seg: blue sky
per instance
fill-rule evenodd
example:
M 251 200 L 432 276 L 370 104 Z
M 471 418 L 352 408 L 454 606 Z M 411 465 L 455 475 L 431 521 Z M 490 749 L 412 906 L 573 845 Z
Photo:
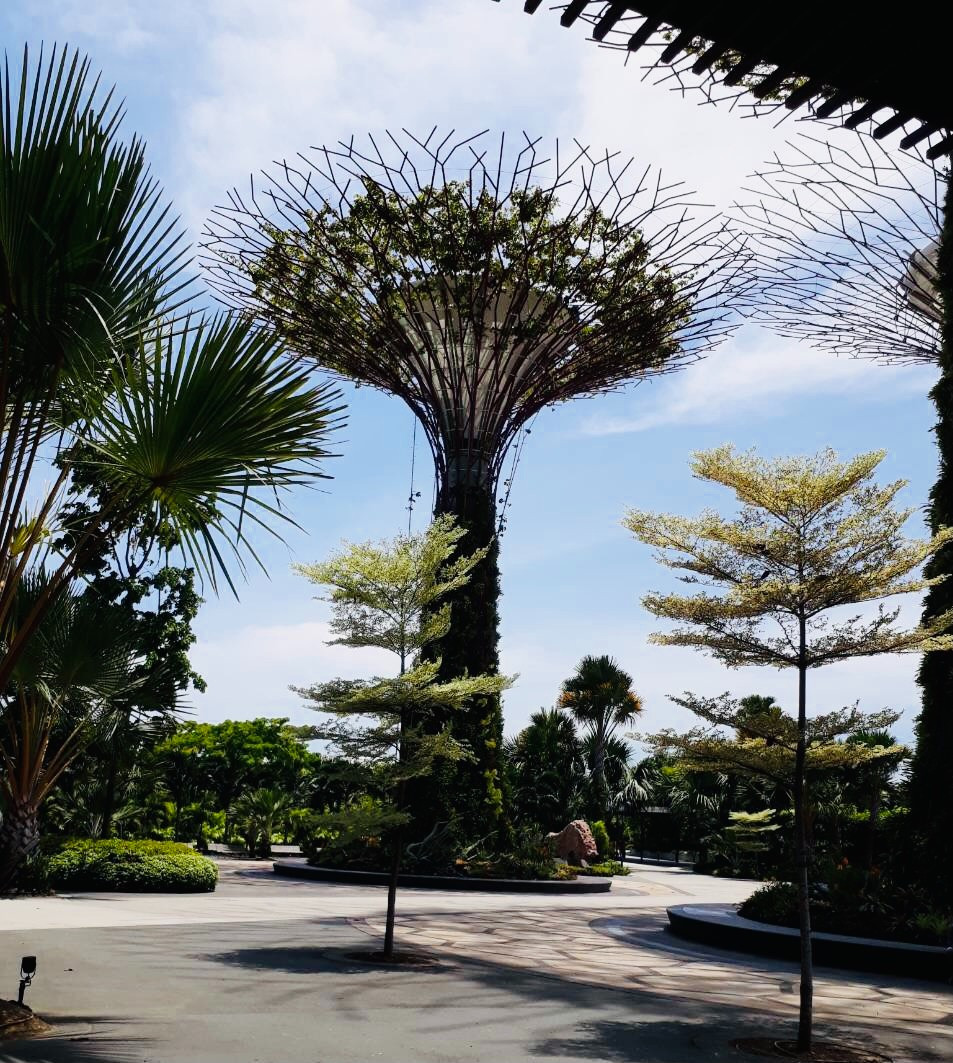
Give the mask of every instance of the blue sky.
M 800 131 L 796 124 L 744 118 L 655 86 L 613 52 L 604 52 L 542 13 L 530 20 L 517 0 L 318 0 L 161 0 L 16 0 L 0 13 L 4 45 L 15 56 L 23 43 L 68 42 L 85 50 L 127 102 L 127 128 L 146 137 L 152 166 L 194 236 L 229 187 L 246 185 L 249 173 L 307 147 L 387 128 L 527 131 L 629 153 L 698 191 L 700 200 L 725 209 L 741 198 L 747 175 Z M 673 377 L 542 414 L 523 453 L 503 543 L 502 653 L 504 669 L 520 677 L 505 699 L 506 728 L 512 734 L 538 706 L 552 703 L 560 683 L 584 653 L 612 653 L 633 675 L 646 704 L 644 731 L 687 722 L 665 697 L 689 689 L 701 694 L 762 692 L 790 705 L 794 695 L 793 675 L 749 670 L 730 672 L 697 653 L 647 645 L 653 623 L 639 607 L 641 594 L 665 585 L 668 577 L 618 524 L 626 505 L 689 512 L 730 499 L 691 479 L 686 464 L 692 451 L 729 441 L 771 454 L 812 452 L 828 444 L 843 454 L 886 448 L 883 476 L 910 480 L 903 501 L 922 508 L 936 472 L 930 368 L 880 366 L 834 358 L 747 324 L 706 360 Z M 289 565 L 323 557 L 342 540 L 387 537 L 406 527 L 412 440 L 412 417 L 399 401 L 364 390 L 348 393 L 349 414 L 325 490 L 296 496 L 290 505 L 304 531 L 260 546 L 270 576 L 252 572 L 239 600 L 210 598 L 199 617 L 193 660 L 210 688 L 193 699 L 196 716 L 208 720 L 278 714 L 309 718 L 287 686 L 391 667 L 385 657 L 325 645 L 327 612 Z M 818 711 L 859 700 L 862 708 L 905 710 L 897 732 L 908 739 L 917 704 L 916 659 L 892 657 L 835 666 L 811 676 L 811 696 Z M 424 495 L 414 525 L 422 526 L 430 493 L 429 456 L 418 438 L 417 485 Z M 915 619 L 919 603 L 904 603 L 905 614 Z

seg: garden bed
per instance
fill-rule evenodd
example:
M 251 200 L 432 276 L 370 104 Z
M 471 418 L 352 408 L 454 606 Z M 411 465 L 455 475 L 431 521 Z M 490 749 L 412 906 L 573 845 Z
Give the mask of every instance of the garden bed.
M 611 889 L 612 878 L 586 877 L 573 880 L 559 879 L 499 879 L 470 876 L 448 876 L 413 874 L 401 874 L 399 878 L 399 886 L 404 887 L 462 891 L 506 892 L 562 894 L 605 893 Z M 303 860 L 275 860 L 272 865 L 276 874 L 318 881 L 367 886 L 386 886 L 390 877 L 386 872 L 360 871 L 311 865 Z
M 953 948 L 924 945 L 819 932 L 812 934 L 814 959 L 817 963 L 829 966 L 878 972 L 947 982 L 953 974 Z M 740 916 L 733 904 L 678 905 L 667 910 L 671 931 L 681 937 L 731 950 L 754 953 L 795 961 L 799 960 L 799 931 L 793 928 L 758 922 Z
M 11 1000 L 0 1000 L 0 1040 L 15 1040 L 49 1032 L 53 1028 L 34 1014 L 30 1008 Z

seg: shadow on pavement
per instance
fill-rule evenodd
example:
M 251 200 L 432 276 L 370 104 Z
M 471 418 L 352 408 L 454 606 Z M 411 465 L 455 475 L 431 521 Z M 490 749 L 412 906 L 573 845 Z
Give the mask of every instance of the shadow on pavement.
M 281 946 L 277 947 L 249 947 L 200 956 L 201 960 L 258 971 L 272 971 L 284 974 L 316 974 L 320 973 L 366 975 L 378 974 L 404 976 L 412 972 L 418 974 L 444 974 L 448 966 L 435 961 L 434 965 L 398 965 L 392 966 L 364 961 L 354 957 L 356 953 L 375 951 L 380 945 L 372 938 L 366 938 L 366 945 L 362 942 L 346 947 Z
M 793 1013 L 773 1015 L 753 1005 L 707 1002 L 628 986 L 615 988 L 583 983 L 552 972 L 530 971 L 462 956 L 442 957 L 439 949 L 429 949 L 430 954 L 448 961 L 441 967 L 417 969 L 383 968 L 349 960 L 347 953 L 356 949 L 350 948 L 317 948 L 312 946 L 252 947 L 201 956 L 203 960 L 262 973 L 264 986 L 272 981 L 267 975 L 360 975 L 366 988 L 387 984 L 389 993 L 404 987 L 406 1006 L 424 1008 L 420 1013 L 427 1035 L 442 1044 L 473 1037 L 476 1006 L 481 1009 L 480 1025 L 490 1058 L 505 1058 L 505 1049 L 523 1048 L 519 1058 L 589 1060 L 610 1063 L 689 1063 L 707 1061 L 747 1061 L 755 1058 L 732 1047 L 734 1038 L 793 1035 L 796 1021 Z M 817 1036 L 877 1047 L 887 1041 L 894 1053 L 922 1062 L 950 1060 L 948 1043 L 935 1052 L 914 1029 L 888 1029 L 845 1017 L 843 1022 L 817 1022 Z M 355 999 L 355 989 L 340 988 L 336 1004 Z M 378 1019 L 371 999 L 366 1000 L 365 1022 Z M 485 1025 L 488 1014 L 500 1016 L 501 1024 Z M 514 1038 L 494 1046 L 495 1037 Z
M 131 1036 L 112 1030 L 106 1034 L 70 1033 L 68 1024 L 65 1029 L 43 1037 L 0 1044 L 0 1063 L 141 1063 L 153 1042 L 149 1039 Z M 107 1017 L 80 1020 L 84 1023 L 107 1023 L 111 1026 L 121 1026 L 124 1020 Z M 57 1026 L 56 1016 L 44 1016 L 52 1025 Z M 78 1020 L 72 1015 L 67 1022 L 75 1027 Z

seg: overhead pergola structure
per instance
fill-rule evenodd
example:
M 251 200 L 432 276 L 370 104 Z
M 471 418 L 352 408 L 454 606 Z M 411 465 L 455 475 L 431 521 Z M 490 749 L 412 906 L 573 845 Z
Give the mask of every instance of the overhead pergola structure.
M 953 96 L 949 76 L 950 53 L 946 34 L 923 26 L 899 26 L 895 15 L 880 15 L 867 3 L 802 0 L 795 11 L 748 0 L 574 0 L 553 6 L 565 28 L 580 22 L 592 26 L 592 39 L 606 47 L 637 54 L 649 72 L 656 71 L 686 87 L 693 84 L 712 97 L 731 94 L 737 100 L 747 99 L 757 107 L 796 110 L 806 107 L 811 118 L 840 119 L 847 128 L 869 128 L 878 140 L 902 128 L 906 132 L 900 145 L 906 149 L 926 141 L 925 153 L 930 160 L 953 154 Z M 545 0 L 524 0 L 524 11 L 534 15 Z

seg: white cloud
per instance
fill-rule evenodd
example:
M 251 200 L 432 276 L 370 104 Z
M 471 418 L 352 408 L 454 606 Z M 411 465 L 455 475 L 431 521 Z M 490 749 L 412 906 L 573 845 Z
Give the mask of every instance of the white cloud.
M 231 187 L 246 188 L 249 175 L 311 147 L 390 128 L 425 134 L 435 125 L 469 135 L 499 121 L 501 103 L 533 112 L 551 90 L 558 96 L 566 71 L 554 62 L 549 84 L 539 84 L 540 69 L 533 56 L 531 26 L 522 34 L 507 32 L 523 14 L 482 0 L 464 0 L 450 5 L 432 0 L 390 6 L 371 0 L 290 0 L 265 6 L 252 0 L 225 0 L 211 5 L 201 31 L 204 42 L 200 90 L 191 92 L 179 117 L 183 172 L 189 174 L 190 190 L 184 211 L 195 227 Z
M 391 674 L 394 670 L 394 658 L 386 652 L 327 645 L 330 634 L 327 623 L 311 621 L 295 624 L 265 624 L 247 625 L 221 635 L 200 639 L 191 655 L 193 666 L 206 680 L 215 708 L 210 712 L 203 703 L 203 695 L 193 695 L 194 705 L 201 719 L 240 719 L 279 714 L 288 715 L 299 721 L 313 720 L 310 711 L 302 706 L 301 697 L 289 690 L 289 685 L 304 686 L 338 677 L 361 678 L 376 674 Z
M 610 435 L 639 432 L 663 426 L 683 424 L 712 424 L 736 422 L 741 417 L 770 414 L 781 400 L 827 395 L 850 395 L 853 400 L 890 400 L 902 394 L 921 395 L 929 391 L 936 376 L 934 368 L 923 366 L 879 366 L 866 361 L 845 358 L 779 338 L 769 332 L 749 326 L 702 361 L 695 363 L 675 376 L 652 382 L 635 391 L 632 416 L 607 417 L 594 414 L 581 423 L 584 435 Z M 652 388 L 651 404 L 645 402 L 645 387 Z
M 645 73 L 636 60 L 625 63 L 624 53 L 596 48 L 590 41 L 576 40 L 581 57 L 576 102 L 567 115 L 593 145 L 610 145 L 660 167 L 667 180 L 684 180 L 688 189 L 696 191 L 698 201 L 725 208 L 735 201 L 746 178 L 796 131 L 790 126 L 775 130 L 769 120 L 745 118 L 723 106 L 700 106 L 701 93 L 673 91 L 657 83 L 658 73 L 652 73 L 643 81 Z

